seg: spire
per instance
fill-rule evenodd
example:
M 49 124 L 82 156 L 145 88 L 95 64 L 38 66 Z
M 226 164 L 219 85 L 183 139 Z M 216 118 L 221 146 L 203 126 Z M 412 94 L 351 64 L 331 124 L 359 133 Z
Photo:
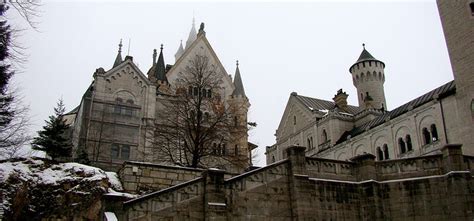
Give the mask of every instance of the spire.
M 182 43 L 182 39 L 180 42 L 180 45 L 175 55 L 175 61 L 176 61 L 183 55 L 184 51 L 183 45 Z
M 186 42 L 186 46 L 185 49 L 186 49 L 195 41 L 197 37 L 197 33 L 195 27 L 195 18 L 193 17 L 192 27 L 191 28 L 188 38 Z
M 363 61 L 374 60 L 378 60 L 374 58 L 365 48 L 365 43 L 363 43 L 362 46 L 363 46 L 363 50 L 360 55 L 357 61 L 355 62 L 357 63 Z
M 152 65 L 153 67 L 156 63 L 157 50 L 155 48 L 153 51 L 153 61 Z
M 245 97 L 246 97 L 242 81 L 239 68 L 239 63 L 237 59 L 236 64 L 236 69 L 234 79 L 234 83 L 235 89 L 232 94 L 234 96 L 242 95 L 240 96 Z
M 163 55 L 163 44 L 161 44 L 159 57 L 155 67 L 155 76 L 157 80 L 159 80 L 167 82 L 167 79 L 165 73 L 165 67 Z
M 121 64 L 123 60 L 122 59 L 121 53 L 122 43 L 122 39 L 121 39 L 119 44 L 119 48 L 117 56 L 113 65 L 113 69 L 114 68 L 120 64 L 120 62 Z

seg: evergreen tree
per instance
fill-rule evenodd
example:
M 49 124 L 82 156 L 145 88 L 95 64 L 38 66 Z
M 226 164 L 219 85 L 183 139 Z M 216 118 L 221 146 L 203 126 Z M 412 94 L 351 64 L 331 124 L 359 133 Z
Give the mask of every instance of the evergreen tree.
M 11 39 L 12 33 L 10 26 L 5 18 L 0 21 L 0 127 L 3 128 L 8 126 L 12 120 L 14 113 L 11 109 L 11 105 L 13 98 L 8 92 L 7 87 L 9 80 L 13 74 L 13 72 L 10 67 L 10 63 L 8 59 L 11 55 L 9 50 L 12 45 Z M 0 16 L 3 18 L 8 8 L 8 6 L 4 4 L 0 4 Z
M 49 121 L 45 121 L 47 126 L 44 126 L 42 131 L 38 131 L 38 137 L 35 137 L 33 143 L 34 144 L 33 149 L 40 150 L 44 151 L 55 160 L 59 158 L 69 157 L 71 154 L 71 149 L 72 145 L 70 140 L 66 133 L 69 128 L 65 121 L 62 117 L 64 115 L 65 109 L 62 99 L 60 99 L 57 104 L 57 107 L 54 108 L 54 115 L 49 116 Z

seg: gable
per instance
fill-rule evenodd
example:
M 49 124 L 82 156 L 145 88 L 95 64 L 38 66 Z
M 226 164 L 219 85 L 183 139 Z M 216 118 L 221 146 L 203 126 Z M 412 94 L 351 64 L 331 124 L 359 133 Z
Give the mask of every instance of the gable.
M 297 128 L 301 128 L 305 126 L 313 120 L 313 114 L 309 109 L 302 105 L 302 103 L 296 100 L 295 96 L 291 95 L 285 108 L 283 115 L 281 119 L 277 130 L 277 134 L 278 138 L 284 137 L 285 134 L 288 134 L 288 131 L 292 131 L 293 126 L 294 116 L 298 117 L 297 118 Z
M 143 97 L 142 94 L 146 92 L 151 83 L 145 76 L 131 60 L 126 60 L 116 67 L 110 70 L 104 74 L 105 84 L 105 92 L 108 94 L 113 94 L 114 100 L 116 96 L 119 97 L 125 101 L 130 100 L 136 104 L 140 103 L 141 98 Z
M 211 64 L 216 66 L 218 73 L 222 79 L 222 83 L 221 87 L 224 88 L 224 97 L 227 97 L 231 95 L 234 89 L 231 77 L 230 77 L 217 56 L 215 52 L 205 37 L 206 36 L 202 34 L 197 36 L 198 37 L 185 52 L 176 62 L 173 66 L 167 73 L 167 78 L 171 85 L 174 85 L 179 77 L 180 74 L 189 63 L 190 60 L 194 58 L 195 55 L 204 55 L 208 57 Z

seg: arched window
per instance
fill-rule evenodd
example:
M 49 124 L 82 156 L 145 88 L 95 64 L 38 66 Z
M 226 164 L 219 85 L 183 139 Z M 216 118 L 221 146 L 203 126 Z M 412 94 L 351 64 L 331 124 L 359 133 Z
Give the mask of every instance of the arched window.
M 309 137 L 307 140 L 307 145 L 308 149 L 311 148 L 311 143 Z
M 437 129 L 435 124 L 431 124 L 430 129 L 431 129 L 431 133 L 432 141 L 437 141 L 439 139 Z
M 328 138 L 327 133 L 325 129 L 323 129 L 321 139 L 323 144 L 324 143 L 328 141 Z
M 400 150 L 400 151 L 402 154 L 406 152 L 406 148 L 405 143 L 402 138 L 400 138 L 398 139 L 398 143 Z
M 275 162 L 275 156 L 272 156 L 272 162 Z
M 430 134 L 427 128 L 423 128 L 422 130 L 423 140 L 425 145 L 431 143 L 431 139 Z
M 384 156 L 382 151 L 380 147 L 377 147 L 376 150 L 377 159 L 380 161 L 383 160 Z
M 236 116 L 234 116 L 234 126 L 237 126 L 238 124 L 238 117 Z
M 406 135 L 405 139 L 407 148 L 407 151 L 411 151 L 413 148 L 412 144 L 411 137 L 410 135 Z
M 389 153 L 387 144 L 384 144 L 383 146 L 384 158 L 385 160 L 390 159 L 389 157 Z
M 313 139 L 314 138 L 310 137 L 311 148 L 315 147 L 314 146 Z

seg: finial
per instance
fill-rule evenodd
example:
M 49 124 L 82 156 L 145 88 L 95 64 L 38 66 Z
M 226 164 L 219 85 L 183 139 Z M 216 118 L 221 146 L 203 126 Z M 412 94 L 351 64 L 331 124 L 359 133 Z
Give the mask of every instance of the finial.
M 157 51 L 155 48 L 153 51 L 153 65 L 157 64 L 156 63 Z
M 121 52 L 122 44 L 122 39 L 120 39 L 119 48 L 119 52 Z
M 162 52 L 163 48 L 163 44 L 162 43 L 160 49 Z
M 364 51 L 365 49 L 365 43 L 362 44 Z
M 239 64 L 239 61 L 237 59 L 236 61 L 236 65 L 238 68 Z

